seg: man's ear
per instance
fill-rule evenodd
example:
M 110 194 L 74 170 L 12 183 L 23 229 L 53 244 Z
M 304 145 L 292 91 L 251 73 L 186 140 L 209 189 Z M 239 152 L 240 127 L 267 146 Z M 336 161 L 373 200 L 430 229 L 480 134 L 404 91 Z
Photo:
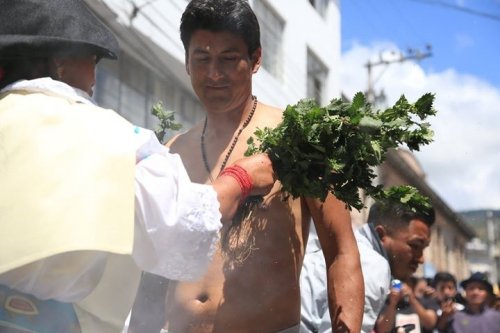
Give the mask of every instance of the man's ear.
M 61 81 L 65 80 L 64 79 L 65 66 L 67 62 L 66 58 L 55 57 L 51 57 L 49 62 L 49 66 L 52 78 Z
M 189 64 L 189 57 L 187 52 L 185 52 L 185 68 L 188 75 L 190 75 Z
M 385 227 L 381 225 L 376 225 L 375 227 L 375 231 L 376 231 L 378 236 L 381 241 L 383 241 L 388 235 L 387 231 Z
M 252 63 L 252 70 L 254 74 L 257 73 L 261 65 L 262 57 L 262 49 L 263 48 L 259 47 L 252 53 L 251 59 Z

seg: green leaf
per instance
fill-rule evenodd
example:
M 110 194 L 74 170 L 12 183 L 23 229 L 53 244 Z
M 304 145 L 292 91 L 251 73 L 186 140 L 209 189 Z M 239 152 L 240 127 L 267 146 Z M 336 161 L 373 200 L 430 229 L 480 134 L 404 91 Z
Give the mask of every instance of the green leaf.
M 158 126 L 154 131 L 159 141 L 163 142 L 164 138 L 168 130 L 176 131 L 182 128 L 181 124 L 175 122 L 174 116 L 174 112 L 165 110 L 161 101 L 154 104 L 151 111 L 154 116 L 158 118 L 159 122 Z

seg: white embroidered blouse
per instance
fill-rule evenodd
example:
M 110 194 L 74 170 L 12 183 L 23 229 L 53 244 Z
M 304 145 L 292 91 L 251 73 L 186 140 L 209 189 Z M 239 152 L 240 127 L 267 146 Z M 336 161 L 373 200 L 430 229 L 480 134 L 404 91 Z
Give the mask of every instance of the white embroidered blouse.
M 213 255 L 222 225 L 216 193 L 211 186 L 192 183 L 189 178 L 178 155 L 169 153 L 168 149 L 159 143 L 152 131 L 130 125 L 135 134 L 137 164 L 135 176 L 135 223 L 134 244 L 132 256 L 140 269 L 175 280 L 192 280 L 200 277 L 205 271 Z M 41 299 L 54 299 L 66 302 L 72 302 L 82 299 L 93 290 L 103 272 L 109 253 L 93 251 L 76 251 L 56 255 L 18 268 L 0 275 L 0 284 L 31 294 Z M 94 103 L 85 92 L 49 78 L 43 78 L 26 81 L 19 81 L 8 86 L 1 91 L 18 90 L 36 91 L 61 94 L 82 103 Z

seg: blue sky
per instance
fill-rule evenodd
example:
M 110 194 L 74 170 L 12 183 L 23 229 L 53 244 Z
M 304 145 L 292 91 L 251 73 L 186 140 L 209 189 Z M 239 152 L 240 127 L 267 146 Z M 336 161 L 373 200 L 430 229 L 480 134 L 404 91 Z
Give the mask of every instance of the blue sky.
M 416 156 L 427 175 L 427 179 L 432 188 L 455 210 L 484 209 L 500 209 L 500 98 L 500 14 L 500 0 L 341 0 L 342 26 L 342 49 L 341 88 L 348 96 L 367 87 L 366 69 L 362 66 L 369 60 L 376 61 L 381 56 L 386 60 L 399 53 L 406 53 L 408 48 L 424 50 L 427 44 L 432 44 L 432 56 L 417 62 L 408 61 L 374 69 L 374 76 L 379 78 L 375 85 L 376 92 L 383 88 L 391 105 L 402 93 L 412 100 L 427 92 L 435 92 L 438 115 L 430 121 L 435 132 L 435 141 L 418 152 Z M 454 10 L 446 5 L 460 7 Z M 467 10 L 479 12 L 471 15 Z
M 392 41 L 403 50 L 410 48 L 425 49 L 426 44 L 431 44 L 433 48 L 433 56 L 422 61 L 421 65 L 428 71 L 438 71 L 451 67 L 462 73 L 476 75 L 500 87 L 500 11 L 500 0 L 464 0 L 460 1 L 450 0 L 423 1 L 409 0 L 342 0 L 341 4 L 342 22 L 342 46 L 343 52 L 351 47 L 354 42 L 369 43 L 375 40 L 387 40 Z M 469 10 L 493 16 L 496 20 L 482 16 L 478 14 L 474 15 L 464 11 Z M 442 3 L 464 8 L 464 10 L 452 9 Z

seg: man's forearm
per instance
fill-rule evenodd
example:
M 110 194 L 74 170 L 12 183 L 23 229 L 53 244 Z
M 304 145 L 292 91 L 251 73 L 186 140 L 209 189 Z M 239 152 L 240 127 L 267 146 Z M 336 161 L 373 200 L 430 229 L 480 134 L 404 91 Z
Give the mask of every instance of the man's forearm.
M 430 310 L 425 308 L 415 296 L 411 296 L 410 299 L 410 304 L 413 308 L 418 316 L 423 327 L 427 329 L 432 329 L 435 327 L 437 320 L 437 316 L 434 310 Z
M 330 313 L 332 325 L 332 332 L 360 332 L 363 314 L 364 302 L 364 285 L 359 256 L 344 254 L 338 257 L 328 269 L 328 297 Z
M 389 302 L 382 312 L 380 313 L 378 318 L 376 322 L 375 329 L 376 332 L 388 332 L 393 329 L 395 325 L 396 307 L 397 304 L 393 304 Z

